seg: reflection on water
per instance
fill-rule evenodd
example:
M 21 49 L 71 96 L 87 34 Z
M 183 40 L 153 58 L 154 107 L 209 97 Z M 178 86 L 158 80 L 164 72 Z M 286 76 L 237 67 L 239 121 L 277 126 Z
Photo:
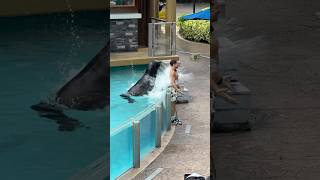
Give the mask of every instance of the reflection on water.
M 85 167 L 105 154 L 106 141 L 107 111 L 86 111 L 64 110 L 60 112 L 39 114 L 29 107 L 42 101 L 52 98 L 56 91 L 60 88 L 76 73 L 98 53 L 107 41 L 108 33 L 108 27 L 106 23 L 107 12 L 84 12 L 80 13 L 72 12 L 72 16 L 68 13 L 61 13 L 23 17 L 0 17 L 0 80 L 1 84 L 0 93 L 0 159 L 1 179 L 44 179 L 48 180 L 65 179 L 75 174 Z

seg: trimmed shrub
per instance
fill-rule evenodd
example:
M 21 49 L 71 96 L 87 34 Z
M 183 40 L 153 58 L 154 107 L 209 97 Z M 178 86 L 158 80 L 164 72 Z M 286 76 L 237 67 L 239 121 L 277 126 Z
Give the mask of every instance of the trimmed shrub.
M 208 20 L 185 20 L 181 18 L 180 17 L 177 21 L 177 25 L 179 29 L 179 34 L 185 39 L 192 41 L 198 42 L 209 43 L 210 41 L 210 21 Z

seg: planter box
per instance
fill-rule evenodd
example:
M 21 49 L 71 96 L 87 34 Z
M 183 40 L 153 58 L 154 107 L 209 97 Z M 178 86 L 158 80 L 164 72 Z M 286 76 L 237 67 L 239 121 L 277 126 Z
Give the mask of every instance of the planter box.
M 210 44 L 195 42 L 187 40 L 180 36 L 179 33 L 177 33 L 176 38 L 176 44 L 177 50 L 181 50 L 186 52 L 202 54 L 210 55 Z

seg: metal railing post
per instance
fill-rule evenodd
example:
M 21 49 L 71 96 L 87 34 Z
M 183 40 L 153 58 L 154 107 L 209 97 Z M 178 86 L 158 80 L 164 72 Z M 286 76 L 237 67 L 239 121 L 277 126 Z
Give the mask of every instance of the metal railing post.
M 154 46 L 153 39 L 153 35 L 152 37 L 153 31 L 153 24 L 155 23 L 149 23 L 148 26 L 148 33 L 149 31 L 148 36 L 149 36 L 148 41 L 149 44 L 148 45 L 149 49 L 148 47 L 148 55 L 151 56 L 152 56 L 153 46 Z
M 156 137 L 155 141 L 156 139 L 155 143 L 156 141 L 156 147 L 161 147 L 161 132 L 162 116 L 162 107 L 159 105 L 157 105 L 156 108 L 156 124 L 155 122 L 156 126 L 155 128 L 156 130 L 156 134 L 155 139 Z
M 140 168 L 140 121 L 133 119 L 133 150 L 133 167 L 136 168 Z
M 169 25 L 169 45 L 168 43 L 170 55 L 172 55 L 172 40 L 173 42 L 172 35 L 172 23 L 168 24 L 165 25 Z
M 167 122 L 167 131 L 171 130 L 171 95 L 169 91 L 167 91 L 166 96 L 166 107 L 167 113 L 166 111 L 167 118 L 166 116 Z
M 172 55 L 176 55 L 176 23 L 172 23 L 172 40 L 173 38 L 172 45 Z
M 158 36 L 158 31 L 157 33 L 158 29 L 156 32 L 156 23 L 153 23 L 152 26 L 152 30 L 153 28 L 152 33 L 152 57 L 156 56 L 155 55 L 155 50 L 157 46 L 156 44 L 158 39 L 158 37 L 156 37 L 156 33 Z

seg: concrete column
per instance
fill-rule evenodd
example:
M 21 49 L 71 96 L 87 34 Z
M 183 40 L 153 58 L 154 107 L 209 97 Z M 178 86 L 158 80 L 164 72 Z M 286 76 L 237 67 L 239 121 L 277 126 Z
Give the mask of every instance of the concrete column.
M 176 22 L 176 0 L 167 0 L 166 3 L 166 20 L 169 22 Z
M 176 0 L 167 0 L 166 3 L 166 21 L 169 22 L 176 22 Z M 170 31 L 170 27 L 168 25 L 166 28 L 166 39 L 169 39 L 171 35 L 171 33 L 176 33 L 177 32 L 172 32 Z M 171 47 L 170 46 L 171 41 L 173 41 L 173 38 L 169 43 L 168 41 L 168 46 L 166 46 L 166 50 L 167 52 L 169 51 Z
M 151 17 L 159 18 L 159 0 L 149 0 L 150 2 L 150 8 L 149 6 L 150 10 L 150 13 Z

